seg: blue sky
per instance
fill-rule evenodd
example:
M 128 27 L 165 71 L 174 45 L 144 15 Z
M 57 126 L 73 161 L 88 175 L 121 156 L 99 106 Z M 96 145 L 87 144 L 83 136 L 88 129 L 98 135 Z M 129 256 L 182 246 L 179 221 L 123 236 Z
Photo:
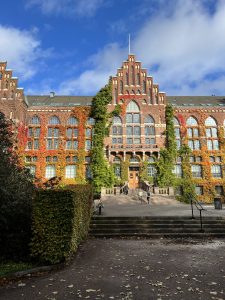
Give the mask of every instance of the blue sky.
M 8 68 L 13 69 L 15 75 L 19 77 L 19 86 L 25 88 L 25 94 L 48 94 L 51 90 L 62 95 L 94 95 L 108 80 L 108 76 L 116 74 L 116 70 L 127 57 L 128 53 L 128 34 L 131 33 L 131 50 L 143 64 L 160 88 L 169 95 L 225 95 L 225 0 L 79 0 L 10 0 L 1 2 L 0 39 L 0 61 L 8 61 Z

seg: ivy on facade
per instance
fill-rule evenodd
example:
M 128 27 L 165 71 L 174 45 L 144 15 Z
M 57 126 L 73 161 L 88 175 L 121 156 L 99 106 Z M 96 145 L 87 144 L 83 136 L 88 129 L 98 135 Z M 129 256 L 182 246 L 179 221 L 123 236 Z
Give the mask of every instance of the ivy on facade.
M 104 151 L 104 138 L 108 135 L 109 131 L 110 125 L 109 119 L 114 115 L 119 114 L 119 106 L 111 113 L 107 113 L 107 108 L 108 104 L 112 102 L 111 81 L 109 79 L 109 83 L 97 93 L 97 95 L 93 98 L 91 115 L 95 120 L 94 133 L 92 143 L 92 161 L 91 165 L 92 169 L 93 183 L 94 190 L 97 194 L 101 191 L 101 187 L 112 187 L 114 184 L 116 179 L 113 171 L 113 167 L 110 166 L 106 159 Z
M 173 109 L 171 105 L 167 105 L 166 108 L 166 140 L 165 149 L 161 149 L 160 151 L 160 155 L 159 159 L 156 164 L 157 174 L 157 183 L 160 187 L 164 187 L 173 186 L 175 182 L 175 175 L 173 174 L 173 170 L 176 159 L 177 153 L 177 148 L 176 144 L 174 128 L 173 115 Z

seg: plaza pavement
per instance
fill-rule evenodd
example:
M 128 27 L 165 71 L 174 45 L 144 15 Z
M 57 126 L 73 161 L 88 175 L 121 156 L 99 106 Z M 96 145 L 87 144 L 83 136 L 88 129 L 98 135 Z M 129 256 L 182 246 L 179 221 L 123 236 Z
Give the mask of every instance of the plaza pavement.
M 171 196 L 157 195 L 151 195 L 151 198 L 149 204 L 147 204 L 145 194 L 143 197 L 143 201 L 139 200 L 138 194 L 131 193 L 131 195 L 111 195 L 103 196 L 102 200 L 104 207 L 102 210 L 102 216 L 152 216 L 191 216 L 191 205 L 179 202 L 175 198 Z M 215 209 L 213 205 L 202 205 L 205 210 L 202 213 L 203 217 L 206 216 L 214 216 L 225 217 L 225 207 L 221 210 Z M 194 205 L 194 214 L 196 217 L 199 216 L 199 212 Z

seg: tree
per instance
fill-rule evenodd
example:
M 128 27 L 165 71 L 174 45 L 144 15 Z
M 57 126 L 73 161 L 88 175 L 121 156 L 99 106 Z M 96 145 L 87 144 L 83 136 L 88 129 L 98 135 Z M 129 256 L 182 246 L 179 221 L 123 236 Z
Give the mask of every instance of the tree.
M 13 125 L 11 121 L 7 120 L 4 115 L 0 111 L 0 245 L 1 243 L 0 254 L 4 256 L 12 256 L 20 258 L 22 255 L 26 255 L 28 252 L 28 245 L 30 240 L 31 230 L 31 202 L 34 191 L 33 178 L 30 174 L 29 171 L 20 165 L 15 145 L 16 145 L 15 136 L 13 132 Z

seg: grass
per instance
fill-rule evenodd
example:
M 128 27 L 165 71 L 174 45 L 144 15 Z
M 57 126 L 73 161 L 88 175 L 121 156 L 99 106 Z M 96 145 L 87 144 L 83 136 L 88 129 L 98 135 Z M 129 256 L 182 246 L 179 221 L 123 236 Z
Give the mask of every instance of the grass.
M 1 262 L 0 265 L 0 277 L 3 277 L 16 272 L 26 270 L 31 268 L 34 266 L 30 263 L 24 262 L 16 262 L 9 261 L 5 262 Z

